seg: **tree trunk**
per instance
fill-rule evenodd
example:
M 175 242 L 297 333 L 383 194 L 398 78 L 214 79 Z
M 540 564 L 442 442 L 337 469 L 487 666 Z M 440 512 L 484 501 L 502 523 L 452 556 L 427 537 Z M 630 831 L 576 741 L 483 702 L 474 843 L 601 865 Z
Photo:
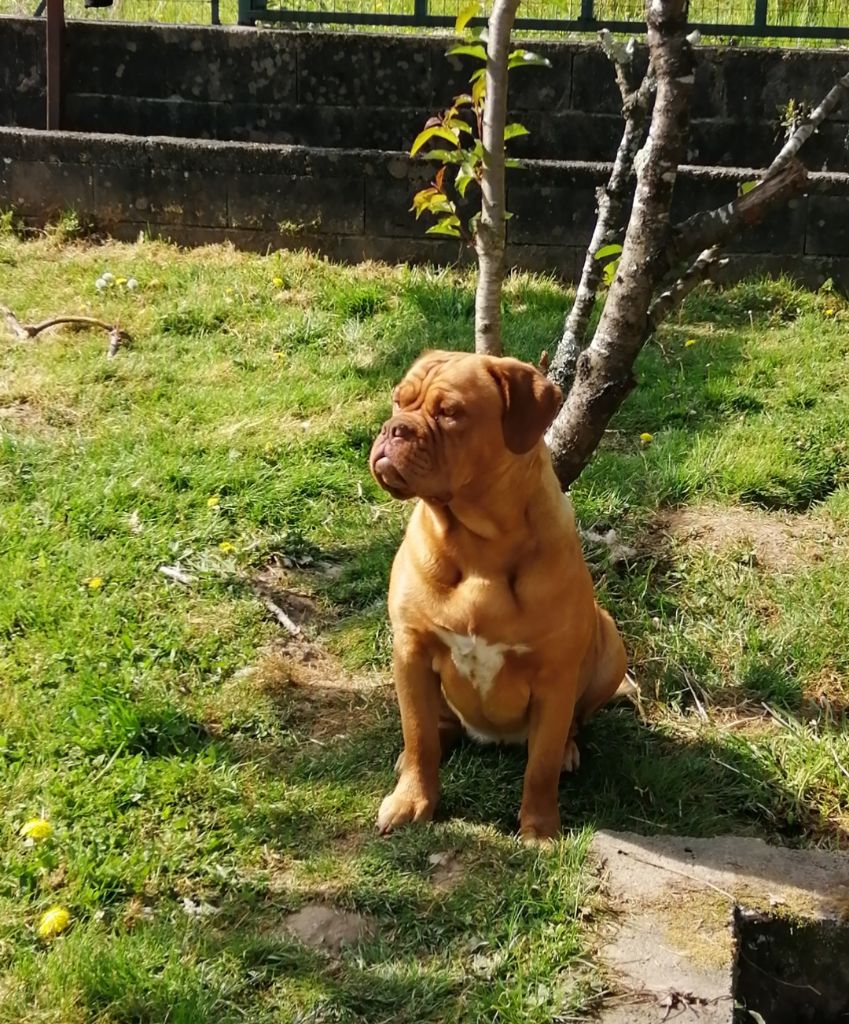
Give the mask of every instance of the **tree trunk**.
M 482 132 L 483 168 L 481 183 L 482 207 L 476 238 L 476 248 L 479 268 L 476 295 L 475 322 L 475 346 L 478 353 L 496 355 L 502 354 L 501 325 L 501 298 L 505 266 L 506 205 L 504 132 L 507 112 L 508 65 L 511 35 L 519 0 L 495 0 L 489 20 L 487 48 L 486 93 Z
M 626 123 L 608 182 L 598 190 L 598 213 L 595 227 L 586 255 L 574 303 L 566 319 L 563 333 L 552 361 L 549 376 L 566 395 L 573 384 L 579 356 L 585 346 L 587 331 L 603 274 L 603 264 L 596 257 L 600 249 L 613 241 L 622 224 L 623 212 L 630 196 L 634 160 L 643 138 L 646 120 L 651 109 L 655 85 L 653 75 L 649 71 L 640 87 L 636 88 L 632 77 L 633 52 L 623 47 L 613 47 L 603 31 L 602 44 L 615 66 L 623 100 L 623 111 Z
M 686 0 L 647 0 L 647 23 L 651 62 L 657 83 L 656 101 L 647 142 L 636 158 L 637 184 L 633 208 L 617 272 L 592 343 L 579 357 L 575 382 L 547 437 L 560 483 L 566 488 L 576 479 L 600 441 L 609 420 L 634 385 L 633 364 L 647 337 L 648 311 L 658 279 L 657 271 L 669 240 L 669 211 L 678 169 L 685 152 L 689 104 L 694 82 L 693 57 L 686 35 Z

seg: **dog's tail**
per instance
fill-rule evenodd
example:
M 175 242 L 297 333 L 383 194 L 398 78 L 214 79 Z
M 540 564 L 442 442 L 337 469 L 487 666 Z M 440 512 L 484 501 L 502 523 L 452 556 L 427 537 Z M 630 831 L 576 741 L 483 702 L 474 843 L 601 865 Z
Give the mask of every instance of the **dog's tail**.
M 623 642 L 611 617 L 604 609 L 596 605 L 596 632 L 594 648 L 594 660 L 590 670 L 590 678 L 576 706 L 576 717 L 581 721 L 586 721 L 603 705 L 615 697 L 631 695 L 637 687 L 627 670 L 627 658 Z

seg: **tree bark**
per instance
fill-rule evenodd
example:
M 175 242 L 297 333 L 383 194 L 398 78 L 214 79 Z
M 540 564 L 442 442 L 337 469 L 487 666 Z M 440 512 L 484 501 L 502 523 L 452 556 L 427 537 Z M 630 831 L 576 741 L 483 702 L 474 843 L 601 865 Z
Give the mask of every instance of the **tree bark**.
M 519 0 L 495 0 L 489 20 L 487 45 L 486 92 L 482 132 L 483 168 L 481 181 L 482 207 L 476 238 L 476 248 L 478 259 L 478 276 L 475 313 L 475 346 L 478 353 L 496 355 L 502 354 L 501 325 L 501 298 L 505 267 L 506 205 L 504 134 L 507 110 L 508 64 L 511 35 Z
M 633 206 L 618 269 L 592 343 L 579 357 L 574 385 L 547 436 L 556 471 L 564 490 L 578 477 L 601 439 L 610 418 L 634 386 L 633 365 L 648 333 L 648 311 L 669 239 L 669 211 L 678 169 L 685 152 L 689 104 L 694 82 L 693 57 L 686 35 L 686 0 L 647 0 L 647 24 L 651 63 L 657 82 L 657 94 L 648 139 L 636 158 L 637 184 Z
M 630 193 L 634 160 L 642 141 L 655 90 L 654 76 L 650 69 L 638 89 L 633 72 L 634 47 L 616 43 L 610 33 L 604 30 L 599 34 L 603 48 L 614 65 L 623 103 L 625 125 L 608 183 L 598 190 L 598 213 L 595 227 L 586 255 L 574 302 L 565 322 L 563 334 L 552 359 L 549 375 L 566 395 L 573 384 L 579 356 L 585 345 L 587 329 L 603 274 L 603 265 L 595 256 L 603 246 L 612 242 L 621 227 L 622 214 Z

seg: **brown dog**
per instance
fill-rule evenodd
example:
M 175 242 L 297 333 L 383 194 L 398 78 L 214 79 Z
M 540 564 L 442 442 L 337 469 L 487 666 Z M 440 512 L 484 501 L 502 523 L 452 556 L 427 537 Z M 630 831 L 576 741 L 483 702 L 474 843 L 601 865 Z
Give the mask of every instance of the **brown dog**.
M 528 743 L 528 754 L 520 816 L 521 837 L 530 841 L 548 839 L 559 831 L 558 787 L 561 771 L 578 767 L 575 727 L 611 698 L 626 673 L 625 651 L 612 619 L 595 602 L 592 582 L 584 561 L 569 500 L 562 494 L 542 437 L 560 405 L 560 390 L 533 367 L 514 359 L 431 351 L 417 361 L 393 394 L 393 413 L 373 445 L 369 464 L 376 481 L 396 499 L 419 498 L 392 569 L 388 605 L 394 633 L 393 663 L 404 741 L 396 789 L 382 802 L 377 821 L 384 834 L 409 821 L 429 821 L 438 802 L 440 758 L 463 730 L 481 740 Z

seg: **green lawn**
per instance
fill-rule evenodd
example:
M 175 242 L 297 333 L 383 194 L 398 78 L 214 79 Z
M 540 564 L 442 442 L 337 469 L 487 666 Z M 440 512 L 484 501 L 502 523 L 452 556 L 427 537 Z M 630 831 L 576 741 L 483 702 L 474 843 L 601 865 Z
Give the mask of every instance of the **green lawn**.
M 639 361 L 640 384 L 573 493 L 580 523 L 600 533 L 612 528 L 637 555 L 614 565 L 604 544 L 588 544 L 600 597 L 621 625 L 643 695 L 642 715 L 628 705 L 603 711 L 584 737 L 584 767 L 561 787 L 566 836 L 551 852 L 525 851 L 513 837 L 523 762 L 521 752 L 461 748 L 447 763 L 439 822 L 383 841 L 372 830 L 379 801 L 390 786 L 400 730 L 386 675 L 389 640 L 383 604 L 389 564 L 409 510 L 375 488 L 365 466 L 371 438 L 388 408 L 390 387 L 422 347 L 472 345 L 473 291 L 466 273 L 378 266 L 340 267 L 305 254 L 243 255 L 224 247 L 185 252 L 158 242 L 100 246 L 52 235 L 23 243 L 7 230 L 0 238 L 0 300 L 28 321 L 68 311 L 120 319 L 135 343 L 109 362 L 103 334 L 63 330 L 28 343 L 0 343 L 0 1022 L 200 1024 L 237 1022 L 545 1022 L 570 1020 L 592 1006 L 607 982 L 591 964 L 592 927 L 605 908 L 586 863 L 586 845 L 596 827 L 706 835 L 733 831 L 787 844 L 845 845 L 849 822 L 849 546 L 849 307 L 833 293 L 808 294 L 783 281 L 752 283 L 694 299 Z M 556 337 L 569 296 L 553 280 L 516 275 L 508 286 L 506 334 L 510 352 L 533 359 Z M 300 947 L 283 929 L 286 914 L 316 900 L 367 915 L 374 929 L 365 943 L 335 958 Z M 260 574 L 291 614 L 306 608 L 305 637 L 293 642 L 260 605 L 249 584 Z M 34 934 L 41 912 L 56 904 L 69 908 L 72 927 L 50 942 Z M 17 835 L 24 821 L 43 814 L 55 827 L 52 838 L 30 847 Z M 675 509 L 701 524 L 698 539 L 661 527 Z M 94 282 L 104 271 L 140 282 L 97 292 Z M 447 880 L 428 858 L 450 850 L 454 867 Z M 176 564 L 194 578 L 183 586 L 158 571 Z M 782 540 L 758 555 L 759 543 L 780 528 Z

